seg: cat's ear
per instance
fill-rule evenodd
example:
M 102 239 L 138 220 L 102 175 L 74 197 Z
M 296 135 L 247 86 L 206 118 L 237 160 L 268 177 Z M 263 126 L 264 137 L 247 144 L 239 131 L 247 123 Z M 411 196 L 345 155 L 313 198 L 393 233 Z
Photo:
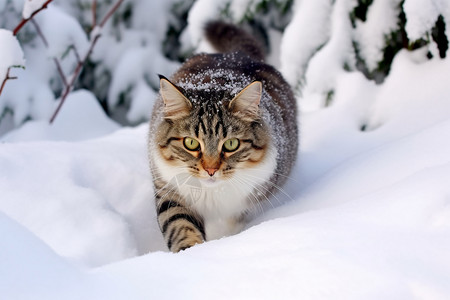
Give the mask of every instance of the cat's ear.
M 160 93 L 164 103 L 164 107 L 165 117 L 169 119 L 177 119 L 188 115 L 192 106 L 191 102 L 187 99 L 179 89 L 166 78 L 159 74 L 160 80 Z
M 254 81 L 237 94 L 229 104 L 229 108 L 233 113 L 238 115 L 242 118 L 246 120 L 253 121 L 259 117 L 259 106 L 261 98 L 262 92 L 262 83 L 259 81 Z

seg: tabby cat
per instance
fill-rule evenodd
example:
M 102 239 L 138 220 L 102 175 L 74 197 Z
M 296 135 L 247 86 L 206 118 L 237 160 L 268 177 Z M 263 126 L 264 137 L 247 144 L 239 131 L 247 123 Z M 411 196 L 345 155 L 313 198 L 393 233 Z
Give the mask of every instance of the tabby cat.
M 170 251 L 177 252 L 205 241 L 240 232 L 245 224 L 248 214 L 275 194 L 287 177 L 296 159 L 298 143 L 298 133 L 296 115 L 296 101 L 289 86 L 278 71 L 264 63 L 264 54 L 256 39 L 243 30 L 231 24 L 215 21 L 207 24 L 205 28 L 206 39 L 220 54 L 198 54 L 186 61 L 170 79 L 160 76 L 160 95 L 156 101 L 150 123 L 149 142 L 149 156 L 154 186 L 158 223 Z

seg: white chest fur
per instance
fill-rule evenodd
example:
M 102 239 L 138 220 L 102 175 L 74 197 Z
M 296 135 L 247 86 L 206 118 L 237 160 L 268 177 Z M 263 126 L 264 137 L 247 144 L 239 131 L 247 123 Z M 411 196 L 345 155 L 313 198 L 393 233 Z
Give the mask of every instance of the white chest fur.
M 238 219 L 243 212 L 250 209 L 257 209 L 261 206 L 257 199 L 268 197 L 265 189 L 264 184 L 272 175 L 276 167 L 276 151 L 269 150 L 264 159 L 257 167 L 253 168 L 240 169 L 236 171 L 231 179 L 222 180 L 218 179 L 214 184 L 202 179 L 198 179 L 182 168 L 175 168 L 169 165 L 160 157 L 159 153 L 153 153 L 154 162 L 163 179 L 167 182 L 174 188 L 178 189 L 179 193 L 183 196 L 187 204 L 203 217 L 205 226 L 206 238 L 210 240 L 237 233 L 241 230 L 243 225 L 238 222 Z

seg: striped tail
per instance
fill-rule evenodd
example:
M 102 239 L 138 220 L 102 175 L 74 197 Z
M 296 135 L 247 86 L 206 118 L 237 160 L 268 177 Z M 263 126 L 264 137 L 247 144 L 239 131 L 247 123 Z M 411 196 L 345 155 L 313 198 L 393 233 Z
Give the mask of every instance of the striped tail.
M 264 61 L 265 55 L 261 44 L 251 35 L 242 29 L 232 24 L 226 23 L 222 21 L 211 21 L 206 24 L 205 29 L 205 35 L 207 39 L 217 51 L 224 53 L 231 52 L 237 52 L 237 51 L 245 53 L 254 59 L 260 61 Z

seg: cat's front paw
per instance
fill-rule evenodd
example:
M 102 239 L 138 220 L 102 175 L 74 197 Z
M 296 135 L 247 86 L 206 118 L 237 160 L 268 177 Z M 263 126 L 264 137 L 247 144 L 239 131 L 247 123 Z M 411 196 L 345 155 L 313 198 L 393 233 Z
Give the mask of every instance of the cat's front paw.
M 197 244 L 200 244 L 204 242 L 203 238 L 201 234 L 201 233 L 194 229 L 185 227 L 187 228 L 185 228 L 181 229 L 175 236 L 175 234 L 171 237 L 169 237 L 168 244 L 168 248 L 173 252 L 178 252 L 182 250 L 184 250 L 193 246 Z

